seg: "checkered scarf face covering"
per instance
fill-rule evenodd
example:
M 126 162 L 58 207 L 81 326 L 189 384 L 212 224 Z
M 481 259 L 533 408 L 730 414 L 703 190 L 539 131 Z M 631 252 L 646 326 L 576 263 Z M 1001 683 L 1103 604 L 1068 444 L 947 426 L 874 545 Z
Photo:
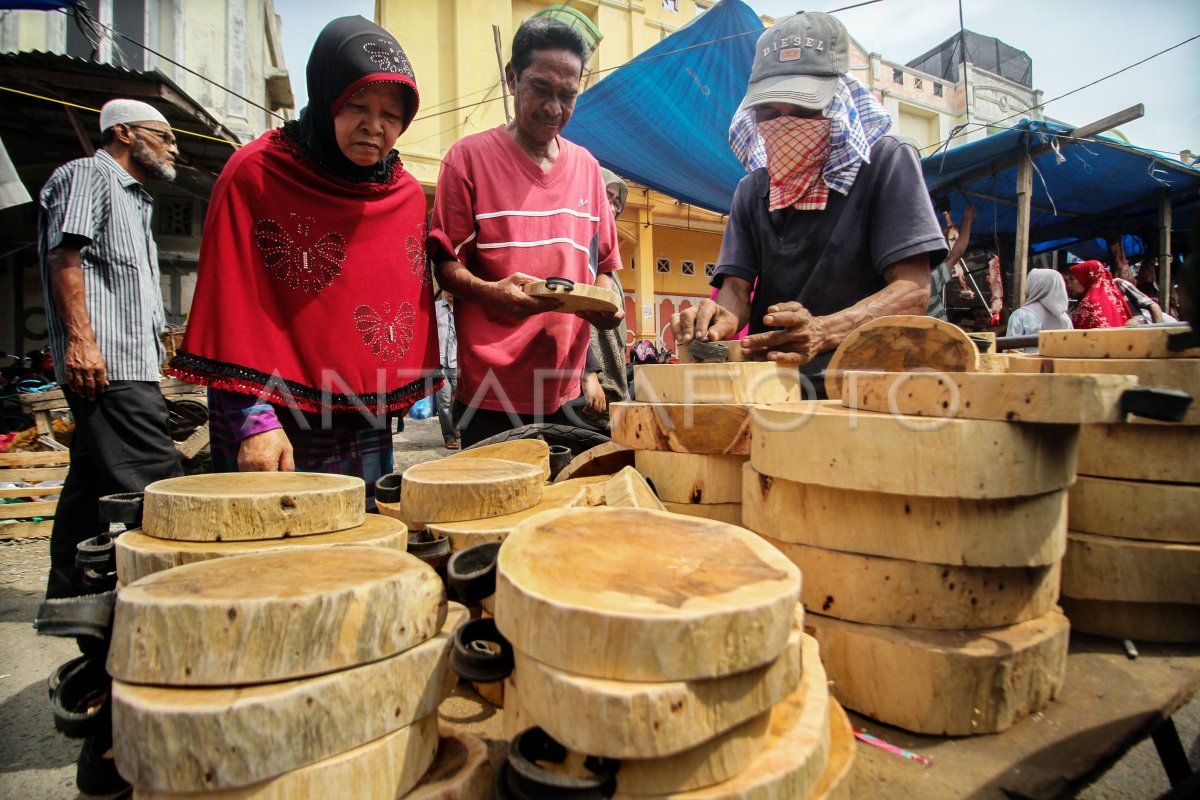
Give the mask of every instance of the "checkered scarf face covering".
M 758 130 L 764 141 L 767 157 L 767 169 L 770 176 L 769 210 L 773 211 L 791 206 L 801 210 L 823 210 L 828 200 L 828 188 L 822 178 L 822 173 L 830 148 L 830 120 L 823 118 L 778 117 L 758 124 Z

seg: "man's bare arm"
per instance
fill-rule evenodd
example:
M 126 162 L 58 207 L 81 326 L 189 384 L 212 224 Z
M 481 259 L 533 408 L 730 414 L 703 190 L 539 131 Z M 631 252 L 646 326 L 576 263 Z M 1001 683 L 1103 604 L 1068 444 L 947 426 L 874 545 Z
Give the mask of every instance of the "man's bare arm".
M 527 295 L 521 288 L 540 279 L 534 276 L 516 272 L 497 282 L 486 281 L 473 274 L 465 265 L 455 259 L 441 258 L 435 265 L 439 285 L 458 299 L 487 305 L 512 317 L 525 318 L 543 312 L 556 310 L 561 304 L 552 298 L 537 298 Z
M 98 345 L 86 303 L 86 291 L 81 262 L 81 248 L 64 243 L 49 252 L 47 257 L 53 302 L 66 329 L 68 339 L 64 361 L 69 387 L 78 394 L 93 399 L 107 387 L 108 381 L 106 361 Z

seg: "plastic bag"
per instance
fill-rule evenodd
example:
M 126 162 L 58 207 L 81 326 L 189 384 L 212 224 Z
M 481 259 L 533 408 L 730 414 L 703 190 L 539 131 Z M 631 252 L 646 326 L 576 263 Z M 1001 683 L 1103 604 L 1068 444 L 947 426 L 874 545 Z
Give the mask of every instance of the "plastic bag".
M 434 397 L 430 395 L 416 402 L 407 412 L 407 416 L 412 419 L 418 421 L 427 419 L 433 416 L 436 412 Z

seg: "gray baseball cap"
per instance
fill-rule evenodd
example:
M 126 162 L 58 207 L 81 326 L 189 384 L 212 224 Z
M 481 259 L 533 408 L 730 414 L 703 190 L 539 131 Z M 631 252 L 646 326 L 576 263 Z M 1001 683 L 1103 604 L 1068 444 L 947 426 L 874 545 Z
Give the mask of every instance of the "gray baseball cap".
M 802 12 L 779 21 L 761 35 L 758 41 L 747 93 L 738 110 L 766 103 L 787 103 L 810 109 L 824 109 L 829 103 L 842 75 L 849 71 L 849 35 L 844 25 L 834 16 L 819 12 Z

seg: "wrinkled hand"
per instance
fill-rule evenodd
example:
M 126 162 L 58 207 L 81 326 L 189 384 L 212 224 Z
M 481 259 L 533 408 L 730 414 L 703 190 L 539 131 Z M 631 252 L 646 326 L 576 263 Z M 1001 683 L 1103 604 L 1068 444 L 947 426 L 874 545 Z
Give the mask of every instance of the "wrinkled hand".
M 108 382 L 106 361 L 95 339 L 91 337 L 72 337 L 68 342 L 64 357 L 64 366 L 70 388 L 77 394 L 93 400 L 108 387 Z
M 738 320 L 735 314 L 709 299 L 704 299 L 699 304 L 671 315 L 671 325 L 677 348 L 685 346 L 693 340 L 718 341 L 728 339 L 738 331 Z
M 295 471 L 293 447 L 282 429 L 276 429 L 248 437 L 241 442 L 237 461 L 239 471 L 246 472 Z
M 600 330 L 611 330 L 617 328 L 625 318 L 625 313 L 621 308 L 614 312 L 590 311 L 582 311 L 576 312 L 576 315 L 584 320 L 589 324 Z
M 782 364 L 798 366 L 808 363 L 818 354 L 829 348 L 828 335 L 824 328 L 823 318 L 814 316 L 801 303 L 792 301 L 770 306 L 763 321 L 766 326 L 783 329 L 749 336 L 742 340 L 742 347 L 747 356 L 755 360 L 767 359 Z
M 581 388 L 586 400 L 583 410 L 586 415 L 597 417 L 603 414 L 607 407 L 606 398 L 596 373 L 588 372 L 581 382 Z
M 540 279 L 524 273 L 516 272 L 499 281 L 491 283 L 488 300 L 489 305 L 509 316 L 522 319 L 541 313 L 557 310 L 563 304 L 554 298 L 540 298 L 532 297 L 523 291 L 523 287 Z

